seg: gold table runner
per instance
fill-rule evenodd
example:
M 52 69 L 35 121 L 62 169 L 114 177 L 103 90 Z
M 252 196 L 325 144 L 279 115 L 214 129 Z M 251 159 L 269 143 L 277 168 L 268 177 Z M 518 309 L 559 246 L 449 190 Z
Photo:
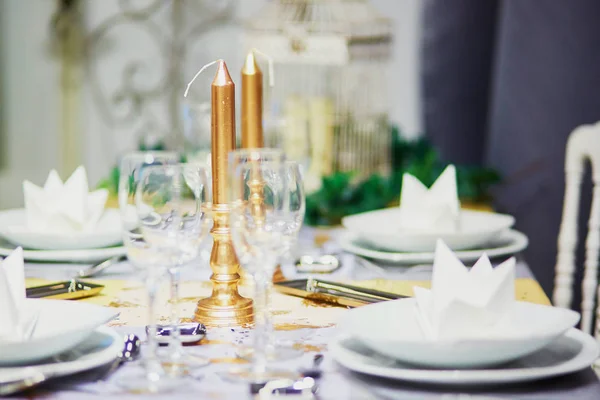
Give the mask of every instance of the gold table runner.
M 346 309 L 274 292 L 272 298 L 274 321 L 276 330 L 293 330 L 307 328 L 321 328 L 334 326 Z M 84 299 L 76 300 L 118 309 L 121 313 L 118 320 L 113 321 L 108 325 L 117 326 L 145 326 L 147 315 L 145 290 L 139 282 L 116 280 L 88 280 L 106 286 L 100 295 Z M 180 315 L 192 317 L 197 301 L 201 298 L 210 295 L 211 289 L 211 283 L 207 281 L 189 281 L 181 283 Z M 404 295 L 412 296 L 413 286 L 430 287 L 431 281 L 418 281 L 374 279 L 360 282 L 347 282 L 356 285 Z M 536 281 L 528 278 L 515 279 L 516 296 L 518 300 L 541 304 L 550 305 L 550 301 Z M 161 286 L 157 301 L 157 315 L 159 323 L 165 323 L 169 322 L 168 285 Z M 37 279 L 27 279 L 27 287 L 45 284 L 48 281 Z M 251 296 L 251 287 L 239 287 L 242 295 Z

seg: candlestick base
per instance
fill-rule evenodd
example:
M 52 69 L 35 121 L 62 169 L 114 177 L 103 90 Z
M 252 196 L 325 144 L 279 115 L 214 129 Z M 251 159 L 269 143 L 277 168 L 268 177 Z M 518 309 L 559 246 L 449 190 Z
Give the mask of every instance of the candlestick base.
M 227 204 L 214 204 L 206 208 L 213 214 L 214 223 L 211 232 L 213 240 L 210 263 L 213 273 L 211 279 L 213 286 L 211 297 L 201 299 L 198 303 L 194 316 L 194 320 L 213 327 L 236 326 L 251 324 L 253 320 L 253 304 L 252 300 L 241 296 L 238 291 L 238 283 L 240 279 L 239 270 L 239 263 L 231 239 L 231 233 L 229 225 L 229 215 L 230 209 Z
M 201 299 L 198 303 L 194 316 L 194 321 L 202 323 L 207 326 L 216 327 L 239 326 L 248 325 L 253 323 L 253 305 L 252 300 L 243 297 L 236 293 L 236 294 L 226 299 L 222 299 L 218 297 L 212 297 Z

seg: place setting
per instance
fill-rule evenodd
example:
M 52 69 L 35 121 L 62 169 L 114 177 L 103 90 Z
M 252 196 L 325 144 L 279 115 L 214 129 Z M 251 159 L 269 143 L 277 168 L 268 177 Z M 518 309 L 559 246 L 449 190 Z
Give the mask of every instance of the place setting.
M 389 264 L 406 265 L 433 262 L 436 243 L 441 238 L 456 254 L 459 259 L 465 262 L 475 261 L 485 253 L 491 258 L 503 257 L 519 253 L 527 248 L 528 238 L 522 233 L 512 228 L 515 222 L 513 216 L 487 211 L 475 211 L 461 207 L 457 187 L 456 168 L 449 164 L 429 189 L 408 172 L 403 175 L 399 206 L 343 217 L 342 222 L 345 231 L 340 234 L 339 245 L 343 250 L 364 257 Z
M 121 216 L 118 209 L 106 208 L 108 193 L 104 188 L 90 191 L 85 167 L 78 167 L 69 178 L 63 182 L 56 171 L 51 171 L 44 185 L 40 187 L 29 181 L 23 183 L 24 208 L 0 211 L 0 256 L 7 256 L 18 247 L 22 247 L 24 260 L 38 262 L 57 262 L 92 263 L 125 255 L 125 249 L 122 244 L 122 231 Z
M 26 297 L 23 253 L 22 248 L 18 248 L 0 263 L 0 395 L 5 395 L 24 390 L 48 380 L 85 371 L 102 366 L 114 360 L 123 347 L 122 337 L 104 325 L 117 317 L 119 313 L 112 309 L 91 304 L 65 300 L 47 300 Z
M 436 246 L 431 289 L 415 287 L 415 297 L 383 302 L 354 309 L 346 314 L 340 322 L 338 336 L 330 342 L 329 350 L 333 358 L 344 368 L 367 375 L 412 383 L 463 386 L 477 386 L 515 383 L 545 379 L 568 374 L 590 367 L 599 356 L 598 342 L 591 336 L 575 328 L 580 318 L 579 313 L 570 310 L 515 300 L 515 259 L 510 258 L 494 268 L 486 256 L 482 256 L 469 270 L 440 238 Z

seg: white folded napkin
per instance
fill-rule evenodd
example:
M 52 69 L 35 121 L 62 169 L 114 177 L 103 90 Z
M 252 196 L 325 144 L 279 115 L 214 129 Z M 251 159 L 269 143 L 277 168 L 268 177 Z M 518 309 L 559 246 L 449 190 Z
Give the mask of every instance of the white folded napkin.
M 7 258 L 0 262 L 0 341 L 17 341 L 21 339 L 24 333 L 25 328 L 31 318 L 31 315 L 25 315 L 24 306 L 26 295 L 24 273 L 23 249 L 19 247 L 12 252 Z
M 442 240 L 438 240 L 435 252 L 431 290 L 418 287 L 413 288 L 417 305 L 416 310 L 417 318 L 426 336 L 433 340 L 455 340 L 492 337 L 511 335 L 515 330 L 510 321 L 512 309 L 515 303 L 515 257 L 510 258 L 498 266 L 493 268 L 488 257 L 484 254 L 469 271 Z
M 400 226 L 403 230 L 429 232 L 453 232 L 459 229 L 460 207 L 456 179 L 456 171 L 454 165 L 449 165 L 429 189 L 425 186 L 415 177 L 405 172 L 403 178 L 400 205 Z
M 23 186 L 27 224 L 30 230 L 38 232 L 47 232 L 68 233 L 86 231 L 92 231 L 101 217 L 108 197 L 108 190 L 102 189 L 90 192 L 85 168 L 80 165 L 64 184 L 56 171 L 52 170 L 42 188 L 28 181 L 24 181 Z

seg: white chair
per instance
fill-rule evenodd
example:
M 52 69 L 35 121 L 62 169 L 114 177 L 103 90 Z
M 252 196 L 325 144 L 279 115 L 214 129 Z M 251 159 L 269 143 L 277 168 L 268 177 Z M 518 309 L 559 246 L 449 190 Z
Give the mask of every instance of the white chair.
M 555 306 L 570 308 L 572 304 L 573 277 L 575 270 L 575 256 L 578 239 L 577 234 L 577 224 L 579 212 L 580 188 L 586 161 L 590 161 L 592 168 L 592 177 L 594 185 L 592 203 L 585 246 L 586 250 L 582 288 L 582 300 L 581 309 L 582 313 L 581 328 L 584 332 L 592 333 L 593 312 L 597 294 L 600 299 L 600 287 L 598 283 L 598 270 L 600 243 L 600 122 L 593 125 L 584 125 L 577 128 L 572 132 L 568 140 L 566 150 L 565 170 L 566 184 L 562 219 L 558 241 L 558 252 L 553 300 Z M 595 335 L 600 341 L 600 306 L 597 311 Z

